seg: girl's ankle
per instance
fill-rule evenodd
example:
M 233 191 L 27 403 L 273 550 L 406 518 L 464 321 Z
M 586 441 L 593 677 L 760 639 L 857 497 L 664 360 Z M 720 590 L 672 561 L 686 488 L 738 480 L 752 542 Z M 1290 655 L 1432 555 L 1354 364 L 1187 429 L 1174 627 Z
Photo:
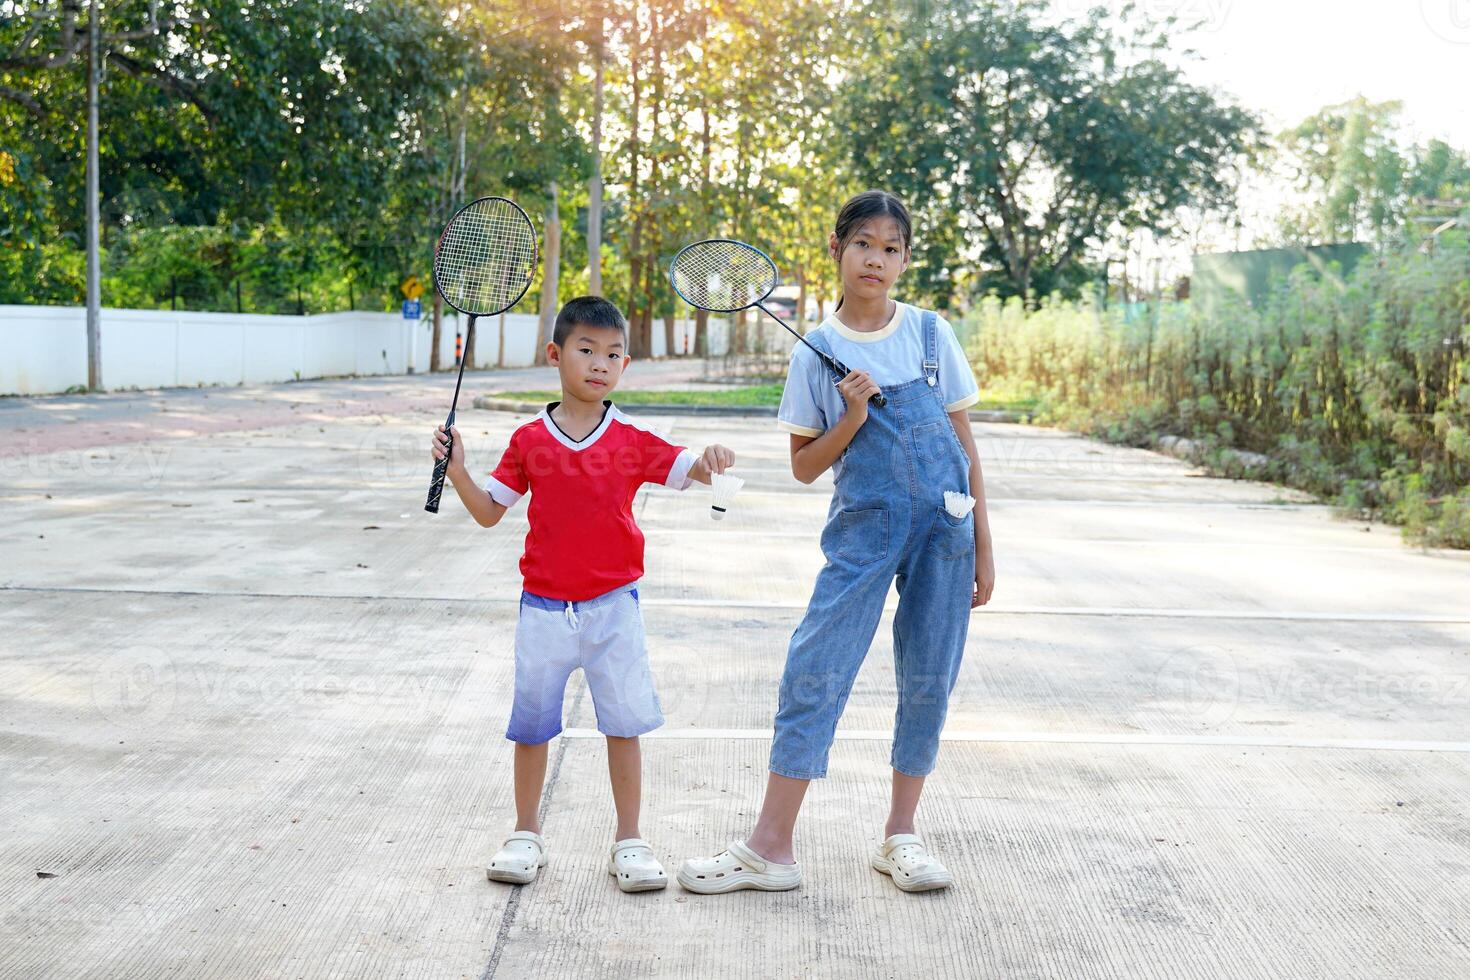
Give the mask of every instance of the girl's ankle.
M 766 839 L 761 837 L 758 833 L 754 833 L 745 841 L 745 845 L 765 860 L 778 864 L 791 864 L 795 863 L 793 842 L 789 840 Z

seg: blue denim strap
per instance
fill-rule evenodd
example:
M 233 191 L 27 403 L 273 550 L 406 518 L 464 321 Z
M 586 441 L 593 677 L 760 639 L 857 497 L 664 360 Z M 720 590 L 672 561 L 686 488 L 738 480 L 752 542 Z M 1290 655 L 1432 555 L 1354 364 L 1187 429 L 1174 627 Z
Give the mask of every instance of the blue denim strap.
M 803 335 L 806 341 L 822 353 L 831 357 L 835 357 L 830 347 L 823 335 L 818 332 L 814 331 Z M 799 340 L 795 343 L 800 344 Z
M 933 387 L 937 385 L 938 366 L 937 355 L 937 316 L 934 310 L 924 310 L 922 318 L 922 326 L 925 349 L 924 371 L 926 380 L 929 386 Z

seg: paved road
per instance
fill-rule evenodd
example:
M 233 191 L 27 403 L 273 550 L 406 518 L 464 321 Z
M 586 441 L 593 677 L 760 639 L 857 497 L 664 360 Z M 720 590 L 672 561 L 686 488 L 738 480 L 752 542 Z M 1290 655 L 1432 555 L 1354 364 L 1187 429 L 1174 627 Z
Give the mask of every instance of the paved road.
M 799 832 L 807 883 L 794 894 L 622 896 L 604 870 L 613 827 L 603 751 L 579 677 L 568 690 L 569 735 L 555 743 L 546 822 L 553 861 L 539 882 L 519 890 L 486 882 L 483 867 L 512 818 L 506 721 L 524 509 L 499 529 L 480 530 L 452 505 L 436 518 L 423 513 L 426 432 L 443 412 L 444 377 L 302 384 L 230 394 L 237 421 L 215 427 L 198 391 L 141 395 L 154 422 L 72 446 L 63 430 L 123 425 L 125 396 L 7 401 L 0 412 L 10 451 L 0 462 L 0 978 L 641 976 L 1446 978 L 1470 976 L 1470 740 L 1470 558 L 1405 548 L 1390 528 L 1343 522 L 1289 491 L 1204 477 L 1174 459 L 1024 426 L 979 425 L 999 552 L 996 600 L 976 616 L 939 766 L 920 816 L 922 829 L 959 876 L 949 892 L 903 896 L 864 863 L 882 825 L 894 681 L 886 619 L 846 710 L 829 779 L 814 786 Z M 745 833 L 759 796 L 782 656 L 820 562 L 816 539 L 830 487 L 797 485 L 769 420 L 659 418 L 681 440 L 731 444 L 750 484 L 725 522 L 710 522 L 703 492 L 646 491 L 637 505 L 649 541 L 645 615 L 668 725 L 647 741 L 646 834 L 669 865 Z M 462 417 L 474 467 L 487 470 L 516 418 L 472 409 Z M 58 451 L 15 450 L 13 419 Z
M 318 380 L 287 384 L 107 392 L 103 394 L 0 398 L 0 458 L 58 450 L 113 446 L 155 440 L 290 426 L 333 419 L 372 417 L 404 412 L 446 415 L 455 385 L 454 371 L 428 375 Z M 670 359 L 630 364 L 622 382 L 622 388 L 706 389 L 725 386 L 704 380 L 711 375 L 701 359 Z M 476 394 L 492 391 L 554 390 L 559 387 L 555 368 L 544 367 L 466 372 L 464 406 Z

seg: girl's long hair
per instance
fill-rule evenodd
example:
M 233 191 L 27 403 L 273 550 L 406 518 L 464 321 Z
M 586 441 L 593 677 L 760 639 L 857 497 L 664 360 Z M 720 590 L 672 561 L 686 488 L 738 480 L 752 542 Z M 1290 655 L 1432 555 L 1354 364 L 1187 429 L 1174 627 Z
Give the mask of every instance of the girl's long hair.
M 839 282 L 840 278 L 840 260 L 850 240 L 867 221 L 876 217 L 889 216 L 898 224 L 906 250 L 912 248 L 912 221 L 908 210 L 899 198 L 889 192 L 881 190 L 868 190 L 852 197 L 843 204 L 836 219 L 835 231 L 838 241 Z M 840 293 L 834 312 L 841 308 L 844 296 Z

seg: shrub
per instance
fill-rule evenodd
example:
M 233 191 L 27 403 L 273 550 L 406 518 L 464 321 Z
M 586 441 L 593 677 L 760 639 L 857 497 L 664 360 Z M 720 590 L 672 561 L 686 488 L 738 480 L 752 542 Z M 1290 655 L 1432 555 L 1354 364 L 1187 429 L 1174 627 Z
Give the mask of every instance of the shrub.
M 1222 306 L 1207 314 L 1184 301 L 1135 309 L 1047 299 L 1033 312 L 1013 300 L 984 299 L 966 317 L 964 332 L 982 386 L 1035 393 L 1038 420 L 1132 445 L 1146 445 L 1164 433 L 1194 438 L 1217 469 L 1239 476 L 1250 470 L 1330 499 L 1344 512 L 1401 523 L 1410 539 L 1457 547 L 1470 547 L 1470 355 L 1470 243 L 1461 229 L 1443 234 L 1433 249 L 1403 248 L 1360 262 L 1344 285 L 1301 264 L 1258 307 Z M 1264 468 L 1243 467 L 1225 447 L 1263 453 L 1270 459 Z

